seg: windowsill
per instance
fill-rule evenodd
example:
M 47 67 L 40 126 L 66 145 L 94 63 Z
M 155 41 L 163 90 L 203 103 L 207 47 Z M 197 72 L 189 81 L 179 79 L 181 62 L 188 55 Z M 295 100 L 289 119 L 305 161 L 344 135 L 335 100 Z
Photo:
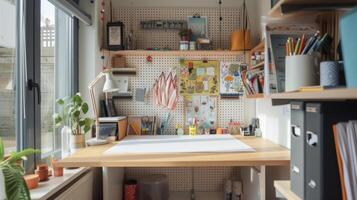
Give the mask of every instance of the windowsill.
M 49 181 L 44 182 L 40 182 L 38 187 L 34 189 L 30 190 L 31 198 L 33 200 L 43 200 L 47 199 L 59 191 L 78 177 L 87 171 L 88 171 L 89 168 L 80 168 L 76 169 L 64 169 L 64 175 L 61 177 L 55 177 L 51 176 L 49 180 Z

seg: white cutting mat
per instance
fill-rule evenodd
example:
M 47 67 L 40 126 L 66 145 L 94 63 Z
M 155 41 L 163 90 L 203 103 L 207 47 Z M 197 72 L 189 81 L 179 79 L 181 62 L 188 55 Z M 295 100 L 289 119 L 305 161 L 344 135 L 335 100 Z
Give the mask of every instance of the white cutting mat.
M 162 135 L 158 136 L 126 136 L 124 139 L 104 153 L 105 155 L 136 154 L 163 153 L 198 153 L 227 152 L 254 152 L 255 150 L 248 145 L 242 142 L 234 137 L 230 135 L 202 135 L 190 136 L 186 135 L 182 136 L 172 135 Z

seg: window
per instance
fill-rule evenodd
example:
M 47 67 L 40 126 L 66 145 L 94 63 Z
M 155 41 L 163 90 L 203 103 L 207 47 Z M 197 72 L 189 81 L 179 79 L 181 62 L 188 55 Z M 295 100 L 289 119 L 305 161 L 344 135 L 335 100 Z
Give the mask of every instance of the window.
M 0 0 L 0 69 L 0 136 L 4 141 L 5 149 L 5 153 L 16 150 L 16 125 L 15 121 L 16 117 L 15 101 L 16 95 L 15 86 L 16 52 L 16 2 L 13 0 Z
M 52 154 L 59 154 L 61 149 L 61 141 L 60 130 L 55 130 L 53 126 L 53 121 L 52 116 L 56 109 L 55 101 L 59 98 L 70 96 L 74 93 L 73 88 L 74 82 L 72 74 L 74 73 L 72 60 L 74 57 L 71 50 L 73 45 L 73 19 L 62 11 L 56 8 L 52 3 L 47 0 L 41 0 L 41 27 L 40 31 L 41 35 L 41 67 L 40 71 L 41 87 L 41 147 L 42 159 Z
M 54 154 L 60 155 L 61 144 L 60 135 L 54 130 L 52 115 L 56 110 L 55 99 L 66 96 L 70 96 L 77 92 L 77 64 L 77 39 L 78 23 L 76 19 L 58 9 L 47 0 L 0 0 L 0 115 L 0 136 L 4 141 L 6 153 L 29 147 L 41 149 L 41 155 L 32 156 L 25 164 L 26 168 L 30 170 L 42 159 Z

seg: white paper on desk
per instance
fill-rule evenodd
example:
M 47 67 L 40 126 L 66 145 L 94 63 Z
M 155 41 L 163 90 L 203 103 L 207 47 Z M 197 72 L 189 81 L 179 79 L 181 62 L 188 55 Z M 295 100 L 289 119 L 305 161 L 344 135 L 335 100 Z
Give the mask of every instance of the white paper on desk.
M 186 135 L 182 136 L 172 135 L 161 135 L 159 136 L 127 136 L 121 141 L 117 144 L 105 152 L 104 154 L 108 155 L 133 154 L 163 153 L 200 153 L 225 152 L 254 152 L 255 150 L 248 145 L 244 143 L 230 135 L 202 135 L 190 136 Z

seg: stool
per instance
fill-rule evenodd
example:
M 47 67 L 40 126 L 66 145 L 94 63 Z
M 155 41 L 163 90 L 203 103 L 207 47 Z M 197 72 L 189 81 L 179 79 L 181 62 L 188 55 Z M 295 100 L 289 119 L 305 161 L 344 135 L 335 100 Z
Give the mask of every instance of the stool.
M 168 179 L 166 175 L 151 175 L 140 179 L 138 182 L 137 195 L 138 193 L 138 200 L 168 200 L 169 198 L 169 188 Z

